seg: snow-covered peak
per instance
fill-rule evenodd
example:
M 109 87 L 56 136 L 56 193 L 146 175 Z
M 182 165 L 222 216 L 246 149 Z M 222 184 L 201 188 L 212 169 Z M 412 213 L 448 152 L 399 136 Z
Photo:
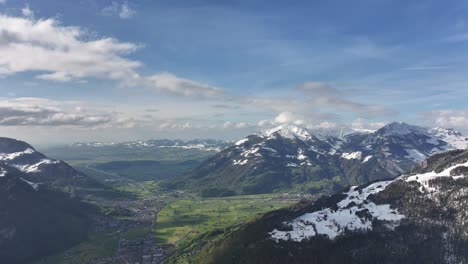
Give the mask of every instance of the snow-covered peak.
M 437 136 L 462 136 L 461 132 L 455 130 L 451 128 L 436 127 L 429 130 L 429 133 L 433 134 Z
M 248 138 L 244 138 L 240 140 L 235 143 L 236 146 L 242 145 L 243 144 L 249 140 Z
M 424 133 L 428 130 L 425 128 L 408 124 L 403 122 L 393 122 L 383 127 L 376 132 L 378 132 L 382 133 L 385 135 L 405 135 L 413 133 Z
M 308 140 L 312 138 L 310 134 L 306 129 L 298 127 L 293 125 L 284 124 L 268 130 L 267 130 L 262 134 L 266 137 L 270 138 L 276 136 L 274 135 L 279 135 L 284 138 L 293 139 Z
M 466 137 L 465 137 L 459 132 L 452 129 L 448 129 L 439 127 L 437 127 L 428 130 L 428 134 L 436 140 L 441 140 L 447 143 L 447 147 L 445 148 L 446 150 L 455 149 L 467 149 L 468 147 L 468 141 Z

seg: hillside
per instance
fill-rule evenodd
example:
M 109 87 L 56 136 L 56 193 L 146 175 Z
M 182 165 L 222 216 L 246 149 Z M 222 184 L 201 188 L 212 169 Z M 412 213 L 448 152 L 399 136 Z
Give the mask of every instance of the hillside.
M 82 173 L 76 170 L 64 161 L 51 159 L 47 157 L 43 154 L 35 150 L 35 148 L 25 142 L 9 138 L 0 137 L 0 162 L 1 162 L 22 172 L 25 179 L 36 184 L 42 184 L 52 188 L 58 189 L 77 196 L 84 197 L 89 195 L 93 195 L 111 197 L 116 197 L 121 195 L 105 185 L 104 185 Z
M 2 162 L 0 166 L 0 209 L 0 263 L 23 263 L 64 249 L 77 243 L 86 237 L 91 224 L 90 215 L 97 212 L 94 207 L 71 198 L 67 194 L 49 189 L 46 185 L 33 183 L 27 180 L 28 175 Z
M 226 235 L 223 240 L 215 242 L 206 247 L 193 258 L 193 263 L 425 263 L 468 263 L 468 253 L 466 249 L 468 245 L 468 191 L 468 151 L 453 151 L 431 157 L 411 174 L 402 176 L 394 180 L 376 182 L 358 187 L 354 186 L 334 195 L 322 198 L 312 204 L 304 203 L 287 210 L 281 210 L 268 213 L 260 219 Z

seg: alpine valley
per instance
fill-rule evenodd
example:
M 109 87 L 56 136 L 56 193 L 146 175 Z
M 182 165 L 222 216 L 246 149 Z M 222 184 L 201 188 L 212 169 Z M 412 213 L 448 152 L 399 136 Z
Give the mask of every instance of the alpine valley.
M 118 143 L 80 143 L 43 149 L 46 156 L 24 141 L 0 137 L 0 257 L 2 263 L 314 263 L 467 263 L 467 202 L 468 140 L 458 131 L 442 128 L 427 128 L 401 123 L 391 123 L 375 131 L 353 131 L 313 130 L 285 124 L 246 137 L 235 142 L 215 140 L 143 140 Z

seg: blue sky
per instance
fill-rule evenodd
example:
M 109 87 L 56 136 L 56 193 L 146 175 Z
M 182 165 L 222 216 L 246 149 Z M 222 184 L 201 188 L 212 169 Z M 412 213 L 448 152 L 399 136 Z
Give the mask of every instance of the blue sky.
M 63 1 L 42 0 L 36 1 L 0 0 L 0 129 L 2 135 L 19 137 L 39 144 L 97 140 L 119 141 L 143 138 L 235 138 L 281 123 L 293 123 L 312 128 L 339 128 L 344 126 L 375 129 L 389 121 L 403 121 L 428 126 L 443 126 L 468 131 L 467 85 L 468 51 L 468 1 L 252 1 L 99 1 L 95 0 Z

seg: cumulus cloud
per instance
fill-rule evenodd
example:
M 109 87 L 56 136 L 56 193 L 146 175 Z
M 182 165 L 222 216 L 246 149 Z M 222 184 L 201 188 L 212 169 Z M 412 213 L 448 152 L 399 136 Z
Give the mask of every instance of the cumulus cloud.
M 421 115 L 425 120 L 429 120 L 430 125 L 441 126 L 439 127 L 453 128 L 468 131 L 468 110 L 460 110 L 447 109 L 443 110 L 436 110 L 428 112 L 421 113 Z
M 170 73 L 162 73 L 146 76 L 142 76 L 135 71 L 143 64 L 138 61 L 128 59 L 124 56 L 134 52 L 142 45 L 119 41 L 113 38 L 106 37 L 94 39 L 84 30 L 78 27 L 63 26 L 55 19 L 36 19 L 32 17 L 14 17 L 0 14 L 0 78 L 22 72 L 40 72 L 35 77 L 39 79 L 59 82 L 78 81 L 83 81 L 87 78 L 97 78 L 117 81 L 125 86 L 137 88 L 142 87 L 149 88 L 154 91 L 182 96 L 209 97 L 224 95 L 223 89 L 180 77 Z
M 273 121 L 273 123 L 282 124 L 288 124 L 303 125 L 304 123 L 304 121 L 300 119 L 294 114 L 290 112 L 282 112 L 276 116 Z
M 33 9 L 32 11 L 29 6 L 30 5 L 27 5 L 21 9 L 21 12 L 23 16 L 28 17 L 33 17 L 34 15 Z
M 44 72 L 36 76 L 40 79 L 62 81 L 92 77 L 120 80 L 133 78 L 136 74 L 133 70 L 141 65 L 141 63 L 127 59 L 121 56 L 135 51 L 139 46 L 132 43 L 121 42 L 112 38 L 102 38 L 91 40 L 87 40 L 89 36 L 81 28 L 62 26 L 56 19 L 41 19 L 12 17 L 0 14 L 0 75 L 6 76 L 21 72 L 32 71 Z
M 128 2 L 119 3 L 115 1 L 111 3 L 111 5 L 104 7 L 101 12 L 103 15 L 116 16 L 120 17 L 122 19 L 127 19 L 131 18 L 136 15 L 136 10 L 133 8 L 131 6 Z
M 361 118 L 357 118 L 351 122 L 351 128 L 355 131 L 368 132 L 372 132 L 379 129 L 387 124 L 386 122 L 374 122 Z

